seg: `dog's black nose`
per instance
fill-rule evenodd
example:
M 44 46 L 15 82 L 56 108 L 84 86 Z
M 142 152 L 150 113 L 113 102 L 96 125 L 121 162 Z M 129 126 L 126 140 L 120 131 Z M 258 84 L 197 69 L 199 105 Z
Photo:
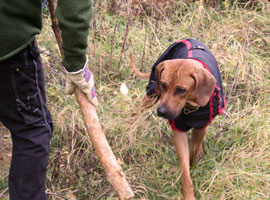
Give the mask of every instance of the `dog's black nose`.
M 157 109 L 157 114 L 160 118 L 161 117 L 168 119 L 172 119 L 173 117 L 173 116 L 166 107 L 162 106 L 159 106 Z
M 178 116 L 181 114 L 181 109 L 178 113 L 174 113 L 170 111 L 170 110 L 165 107 L 167 106 L 159 106 L 157 109 L 157 115 L 160 117 L 162 117 L 169 120 L 173 120 Z
M 168 110 L 164 107 L 161 106 L 157 108 L 157 115 L 161 117 L 164 117 L 166 115 L 167 111 Z

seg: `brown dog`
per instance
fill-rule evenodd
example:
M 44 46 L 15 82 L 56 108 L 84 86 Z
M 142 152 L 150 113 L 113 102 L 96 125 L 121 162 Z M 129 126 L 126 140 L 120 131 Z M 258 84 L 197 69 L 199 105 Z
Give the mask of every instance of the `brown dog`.
M 130 59 L 131 67 L 136 75 L 141 78 L 150 78 L 149 86 L 150 85 L 155 82 L 154 95 L 160 99 L 157 111 L 158 116 L 168 119 L 174 131 L 174 143 L 179 161 L 180 168 L 182 172 L 181 181 L 182 179 L 182 189 L 185 200 L 195 200 L 192 181 L 190 175 L 190 167 L 198 161 L 204 154 L 204 150 L 203 146 L 207 128 L 207 125 L 214 119 L 214 98 L 221 106 L 218 90 L 221 87 L 220 82 L 217 87 L 217 81 L 205 64 L 198 59 L 189 57 L 182 59 L 177 58 L 181 56 L 176 56 L 171 59 L 160 60 L 154 66 L 152 70 L 152 74 L 148 73 L 141 73 L 136 67 L 134 63 L 134 59 L 131 52 Z M 180 41 L 174 44 L 173 48 L 169 47 L 161 57 L 165 54 L 167 59 L 170 54 L 171 49 L 176 49 L 176 46 L 182 45 Z M 188 147 L 187 132 L 191 128 L 193 128 L 190 150 Z M 191 43 L 198 42 L 194 40 L 184 40 Z M 221 114 L 223 108 L 219 107 L 218 114 Z M 206 115 L 206 122 L 201 122 L 200 119 L 204 119 Z M 180 51 L 184 48 L 180 47 Z M 175 55 L 175 51 L 171 54 Z M 204 113 L 200 116 L 200 112 Z M 210 107 L 209 113 L 207 112 Z

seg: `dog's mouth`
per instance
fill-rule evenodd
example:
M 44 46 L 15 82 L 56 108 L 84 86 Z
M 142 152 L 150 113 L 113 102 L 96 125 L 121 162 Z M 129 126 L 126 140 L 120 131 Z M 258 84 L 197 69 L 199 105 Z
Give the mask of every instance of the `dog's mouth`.
M 174 120 L 181 114 L 182 110 L 182 108 L 178 113 L 172 112 L 165 107 L 163 106 L 159 106 L 157 109 L 157 115 L 160 117 L 162 117 L 169 120 Z

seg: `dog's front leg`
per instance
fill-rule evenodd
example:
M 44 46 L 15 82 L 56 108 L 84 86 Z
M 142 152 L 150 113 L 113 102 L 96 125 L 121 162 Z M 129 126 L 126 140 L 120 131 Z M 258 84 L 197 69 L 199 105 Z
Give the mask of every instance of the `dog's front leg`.
M 205 128 L 199 129 L 193 129 L 192 134 L 191 144 L 190 149 L 190 164 L 191 166 L 195 164 L 202 158 L 205 153 L 204 148 L 204 142 L 207 130 L 206 126 Z
M 184 197 L 185 200 L 194 200 L 196 199 L 194 195 L 193 186 L 192 181 L 190 175 L 189 153 L 188 142 L 187 138 L 187 134 L 186 132 L 182 132 L 174 131 L 174 143 L 176 151 L 179 161 L 180 168 L 182 172 L 181 178 L 182 182 L 182 189 Z

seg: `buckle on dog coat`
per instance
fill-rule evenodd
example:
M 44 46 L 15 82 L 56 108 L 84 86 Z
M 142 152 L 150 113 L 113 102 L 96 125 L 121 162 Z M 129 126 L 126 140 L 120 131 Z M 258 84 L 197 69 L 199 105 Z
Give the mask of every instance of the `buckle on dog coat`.
M 187 115 L 191 113 L 195 112 L 199 109 L 200 105 L 194 106 L 190 105 L 192 104 L 186 103 L 183 109 L 183 113 Z

